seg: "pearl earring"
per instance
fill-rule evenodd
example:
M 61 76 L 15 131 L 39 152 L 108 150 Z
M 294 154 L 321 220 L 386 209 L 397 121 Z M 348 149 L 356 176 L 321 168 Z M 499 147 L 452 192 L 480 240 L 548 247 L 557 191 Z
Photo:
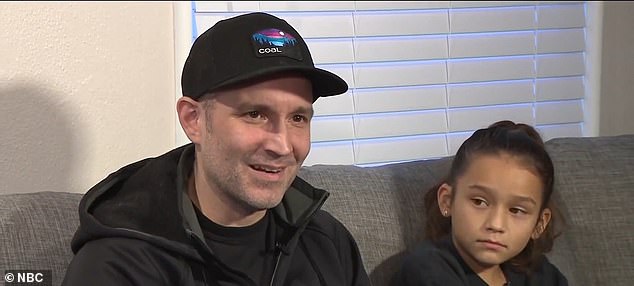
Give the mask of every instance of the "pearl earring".
M 447 217 L 448 215 L 448 211 L 445 209 L 443 212 L 443 216 Z

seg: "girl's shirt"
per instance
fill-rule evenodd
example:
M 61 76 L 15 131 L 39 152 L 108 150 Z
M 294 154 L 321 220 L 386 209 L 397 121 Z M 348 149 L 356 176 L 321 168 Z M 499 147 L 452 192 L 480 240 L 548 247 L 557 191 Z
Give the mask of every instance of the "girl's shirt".
M 400 270 L 396 275 L 393 281 L 393 285 L 426 286 L 448 286 L 452 285 L 487 286 L 489 285 L 475 273 L 471 269 L 461 257 L 458 252 L 449 236 L 445 236 L 437 245 L 429 241 L 425 241 L 416 247 L 413 252 L 406 256 Z M 567 280 L 561 272 L 543 256 L 542 261 L 536 270 L 529 276 L 524 273 L 515 271 L 506 264 L 501 265 L 503 271 L 507 279 L 507 286 L 568 286 Z

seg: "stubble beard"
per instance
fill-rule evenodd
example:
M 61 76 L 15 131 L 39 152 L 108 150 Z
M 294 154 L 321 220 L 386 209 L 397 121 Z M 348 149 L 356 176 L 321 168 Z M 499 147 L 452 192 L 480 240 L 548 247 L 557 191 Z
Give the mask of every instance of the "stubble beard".
M 278 198 L 269 196 L 261 197 L 257 197 L 255 192 L 283 192 L 287 189 L 286 182 L 255 182 L 252 184 L 238 172 L 234 171 L 227 174 L 222 174 L 210 172 L 207 175 L 209 180 L 214 183 L 220 192 L 246 213 L 250 213 L 275 207 L 279 204 L 283 195 Z

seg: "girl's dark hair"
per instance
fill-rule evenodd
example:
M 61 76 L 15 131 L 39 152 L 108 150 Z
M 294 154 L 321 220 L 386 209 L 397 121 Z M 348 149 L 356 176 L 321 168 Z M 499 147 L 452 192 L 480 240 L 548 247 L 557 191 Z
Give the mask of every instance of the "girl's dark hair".
M 541 180 L 543 187 L 543 193 L 540 212 L 546 208 L 551 209 L 551 218 L 545 229 L 537 239 L 531 239 L 525 248 L 516 256 L 510 260 L 510 264 L 519 271 L 530 273 L 540 261 L 543 255 L 551 250 L 555 239 L 560 233 L 559 226 L 563 221 L 551 199 L 554 182 L 554 167 L 551 159 L 538 132 L 532 127 L 528 125 L 505 120 L 494 123 L 487 128 L 477 130 L 462 144 L 454 157 L 448 177 L 443 181 L 428 190 L 425 196 L 425 205 L 427 216 L 425 232 L 425 237 L 435 242 L 451 232 L 451 219 L 442 215 L 437 202 L 437 191 L 444 182 L 451 186 L 455 186 L 458 177 L 464 174 L 474 157 L 482 155 L 492 155 L 507 154 L 518 157 L 524 165 L 531 168 Z

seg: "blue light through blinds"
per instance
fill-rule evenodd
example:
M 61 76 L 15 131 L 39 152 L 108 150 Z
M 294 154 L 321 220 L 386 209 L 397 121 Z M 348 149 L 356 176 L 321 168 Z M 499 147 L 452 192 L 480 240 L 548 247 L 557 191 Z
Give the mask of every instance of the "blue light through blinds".
M 583 104 L 585 96 L 586 3 L 582 1 L 400 1 L 396 2 L 356 1 L 327 2 L 313 1 L 297 2 L 275 1 L 195 1 L 193 12 L 194 38 L 220 20 L 247 12 L 260 11 L 271 13 L 286 20 L 302 34 L 310 48 L 316 64 L 341 76 L 351 87 L 345 95 L 319 99 L 315 104 L 316 114 L 312 129 L 312 150 L 304 165 L 325 164 L 353 164 L 363 166 L 441 157 L 454 154 L 459 146 L 474 130 L 504 118 L 536 126 L 546 140 L 556 137 L 582 136 L 584 119 Z

